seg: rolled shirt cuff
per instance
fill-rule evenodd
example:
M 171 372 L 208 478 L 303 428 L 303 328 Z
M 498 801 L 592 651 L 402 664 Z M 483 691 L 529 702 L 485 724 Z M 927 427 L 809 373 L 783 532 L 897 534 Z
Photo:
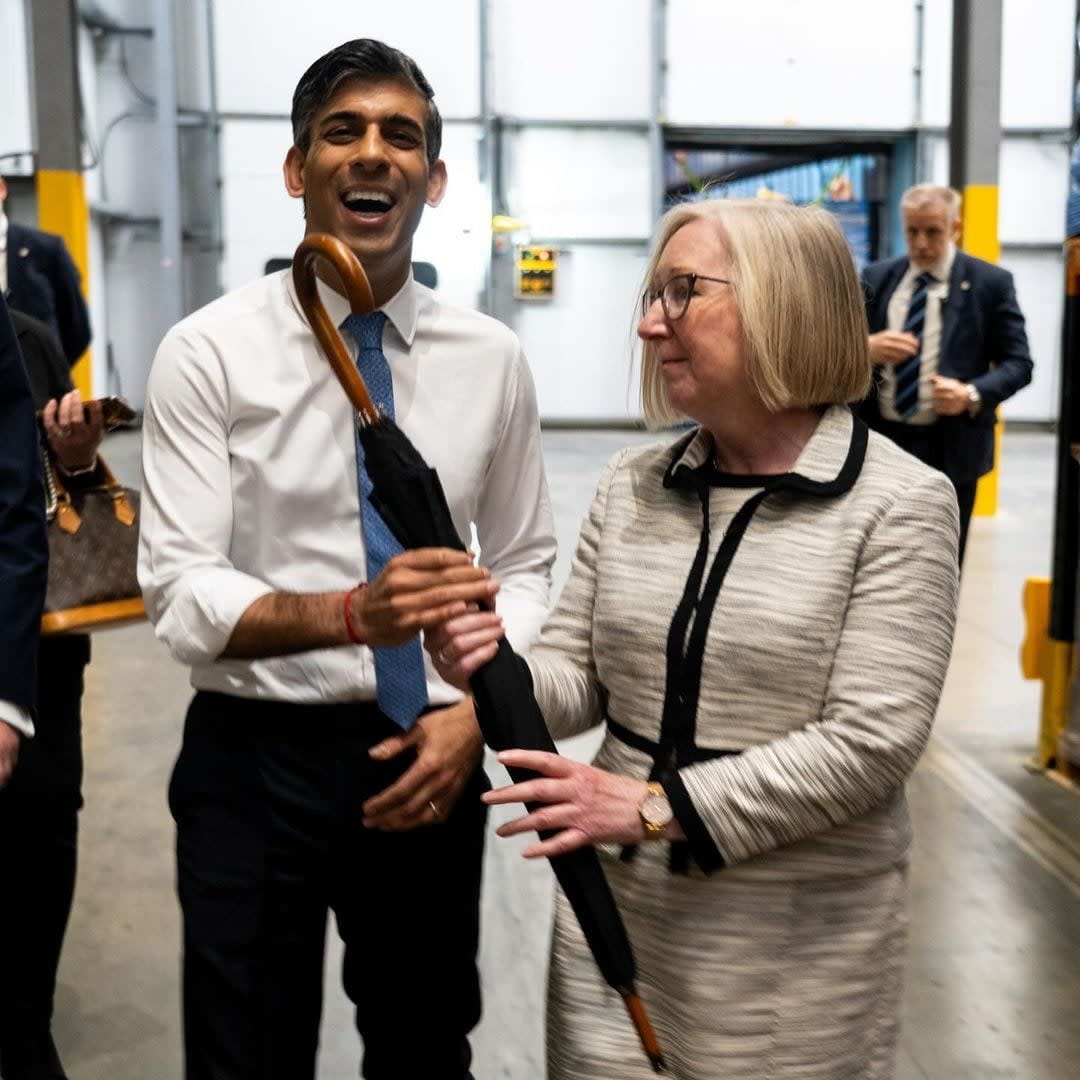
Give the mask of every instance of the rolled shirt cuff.
M 183 588 L 167 598 L 154 619 L 157 636 L 166 643 L 175 659 L 192 666 L 217 660 L 227 645 L 237 624 L 244 613 L 257 599 L 274 591 L 273 587 L 265 582 L 230 568 L 211 568 L 200 571 L 184 584 Z M 166 598 L 155 596 L 157 602 Z

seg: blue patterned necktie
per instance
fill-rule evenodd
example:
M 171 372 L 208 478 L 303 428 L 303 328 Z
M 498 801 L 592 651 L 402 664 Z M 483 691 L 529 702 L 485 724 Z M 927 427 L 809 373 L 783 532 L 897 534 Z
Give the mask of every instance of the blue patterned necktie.
M 895 365 L 894 372 L 895 383 L 894 396 L 894 407 L 899 416 L 906 420 L 918 410 L 922 360 L 922 339 L 924 330 L 929 286 L 936 280 L 930 272 L 923 272 L 917 277 L 902 330 L 918 338 L 919 347 L 915 355 Z
M 381 711 L 404 729 L 409 729 L 428 702 L 422 647 L 417 637 L 402 646 L 373 648 L 376 679 L 376 701 Z M 373 402 L 393 421 L 395 414 L 391 371 L 382 349 L 382 336 L 387 317 L 383 311 L 374 311 L 362 316 L 350 315 L 343 324 L 358 344 L 357 367 L 366 384 Z M 357 429 L 356 446 L 362 525 L 367 558 L 367 579 L 372 582 L 389 559 L 404 550 L 371 501 L 372 483 L 364 463 L 364 452 Z

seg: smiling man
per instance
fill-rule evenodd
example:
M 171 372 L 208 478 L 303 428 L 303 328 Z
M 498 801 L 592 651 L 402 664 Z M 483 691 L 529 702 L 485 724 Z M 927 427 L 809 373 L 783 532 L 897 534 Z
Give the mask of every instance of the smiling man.
M 866 421 L 923 462 L 947 474 L 956 490 L 961 522 L 959 554 L 962 562 L 979 477 L 993 468 L 995 407 L 1029 383 L 1033 372 L 1023 318 L 1010 272 L 958 250 L 961 195 L 948 187 L 922 183 L 905 191 L 900 204 L 909 254 L 873 264 L 863 271 L 875 382 L 871 395 L 859 408 Z
M 527 646 L 546 612 L 555 547 L 532 380 L 515 335 L 488 317 L 448 306 L 411 278 L 412 239 L 425 208 L 439 205 L 448 179 L 440 154 L 441 121 L 430 86 L 413 60 L 378 41 L 348 41 L 316 61 L 299 81 L 292 108 L 294 142 L 283 165 L 286 190 L 303 203 L 307 233 L 329 232 L 348 244 L 365 266 L 379 310 L 355 320 L 330 271 L 318 287 L 373 393 L 439 472 L 460 535 L 477 530 L 485 567 L 440 549 L 400 554 L 371 503 L 351 409 L 300 308 L 288 270 L 273 274 L 224 297 L 174 326 L 160 347 L 150 379 L 144 426 L 144 502 L 140 576 L 157 634 L 192 671 L 194 694 L 169 795 L 177 826 L 178 888 L 184 919 L 184 1013 L 187 1080 L 303 1080 L 315 1076 L 327 912 L 332 909 L 345 946 L 343 979 L 364 1045 L 364 1077 L 455 1080 L 471 1076 L 468 1034 L 481 1015 L 476 953 L 486 785 L 473 706 L 426 666 L 416 633 L 493 594 L 492 574 L 502 582 L 498 608 L 514 645 Z

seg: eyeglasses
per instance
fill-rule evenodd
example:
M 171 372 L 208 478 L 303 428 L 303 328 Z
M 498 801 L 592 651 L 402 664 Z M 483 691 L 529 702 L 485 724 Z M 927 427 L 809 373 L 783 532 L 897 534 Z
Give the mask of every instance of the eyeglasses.
M 734 285 L 730 280 L 693 273 L 675 274 L 658 290 L 647 289 L 642 296 L 642 317 L 646 316 L 653 304 L 659 299 L 666 319 L 671 322 L 681 319 L 687 311 L 690 301 L 694 294 L 695 283 L 699 280 Z

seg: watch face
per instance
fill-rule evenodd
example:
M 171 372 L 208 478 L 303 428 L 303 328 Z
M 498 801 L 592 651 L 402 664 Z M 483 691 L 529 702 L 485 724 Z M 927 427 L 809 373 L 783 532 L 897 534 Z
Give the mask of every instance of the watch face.
M 642 803 L 640 809 L 641 816 L 647 823 L 655 827 L 661 828 L 669 823 L 673 817 L 673 812 L 670 804 L 666 796 L 662 794 L 649 794 Z

